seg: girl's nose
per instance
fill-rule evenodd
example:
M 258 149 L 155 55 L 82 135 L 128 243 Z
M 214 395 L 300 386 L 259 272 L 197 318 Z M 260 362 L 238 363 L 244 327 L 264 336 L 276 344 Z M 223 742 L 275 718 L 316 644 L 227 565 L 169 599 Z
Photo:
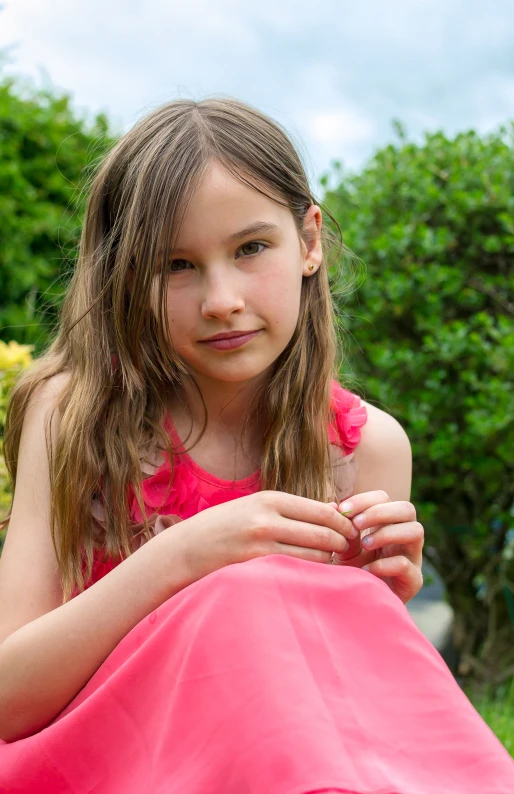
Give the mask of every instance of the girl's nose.
M 212 316 L 225 317 L 239 310 L 244 309 L 245 303 L 240 287 L 235 279 L 228 277 L 221 279 L 219 278 L 207 284 L 202 303 L 202 315 L 206 317 Z

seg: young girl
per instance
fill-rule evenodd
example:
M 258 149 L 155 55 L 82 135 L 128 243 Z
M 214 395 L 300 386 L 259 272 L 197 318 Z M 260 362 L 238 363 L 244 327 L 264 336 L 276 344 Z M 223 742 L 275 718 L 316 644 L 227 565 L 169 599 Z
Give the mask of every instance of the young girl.
M 234 99 L 169 102 L 148 115 L 115 145 L 92 180 L 77 265 L 65 299 L 55 342 L 17 382 L 8 407 L 4 452 L 15 490 L 0 571 L 0 790 L 12 793 L 63 794 L 301 794 L 323 791 L 369 794 L 513 794 L 514 761 L 468 701 L 437 651 L 416 627 L 404 604 L 420 590 L 423 530 L 410 499 L 411 460 L 409 440 L 396 420 L 341 386 L 327 254 L 333 240 L 312 197 L 300 159 L 282 128 L 255 109 Z

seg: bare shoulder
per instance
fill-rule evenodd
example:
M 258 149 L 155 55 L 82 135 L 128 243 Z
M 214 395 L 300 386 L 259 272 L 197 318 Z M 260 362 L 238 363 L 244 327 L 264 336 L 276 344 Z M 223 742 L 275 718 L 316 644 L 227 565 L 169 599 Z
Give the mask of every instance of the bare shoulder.
M 369 443 L 378 440 L 386 438 L 389 443 L 395 440 L 408 440 L 408 437 L 403 427 L 395 417 L 383 410 L 365 401 L 361 397 L 361 403 L 366 409 L 368 419 L 361 429 L 361 441 L 356 450 L 362 447 L 362 443 L 365 439 Z
M 49 400 L 54 403 L 56 402 L 56 398 L 58 398 L 71 377 L 71 372 L 67 371 L 62 371 L 64 372 L 57 373 L 48 378 L 44 383 L 40 384 L 35 394 L 37 402 L 41 399 Z
M 366 409 L 368 417 L 367 421 L 361 428 L 361 439 L 354 452 L 358 470 L 354 487 L 354 494 L 375 490 L 385 490 L 393 501 L 410 501 L 412 477 L 412 452 L 408 435 L 398 420 L 390 414 L 361 399 L 361 403 Z

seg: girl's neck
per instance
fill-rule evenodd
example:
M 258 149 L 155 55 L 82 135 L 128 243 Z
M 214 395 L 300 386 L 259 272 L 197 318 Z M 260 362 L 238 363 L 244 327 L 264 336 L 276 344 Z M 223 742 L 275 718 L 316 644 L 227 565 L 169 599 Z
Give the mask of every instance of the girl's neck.
M 205 382 L 197 377 L 205 404 L 207 415 L 207 427 L 206 432 L 221 439 L 227 436 L 238 439 L 242 436 L 246 411 L 257 390 L 269 378 L 269 373 L 264 372 L 257 377 L 243 383 L 219 382 Z M 174 422 L 189 422 L 195 432 L 201 429 L 205 420 L 205 410 L 200 397 L 196 388 L 186 382 L 182 393 L 171 394 L 168 404 L 168 409 Z M 247 435 L 262 437 L 264 429 L 258 421 L 259 427 L 248 428 Z
M 190 416 L 180 405 L 171 404 L 168 410 L 175 429 L 188 454 L 199 467 L 222 480 L 239 480 L 248 477 L 260 467 L 263 445 L 264 430 L 253 425 L 248 429 L 246 438 L 241 440 L 241 429 L 237 431 L 226 427 L 222 422 L 215 423 L 208 419 L 207 426 L 201 439 L 196 441 L 204 424 L 193 423 Z

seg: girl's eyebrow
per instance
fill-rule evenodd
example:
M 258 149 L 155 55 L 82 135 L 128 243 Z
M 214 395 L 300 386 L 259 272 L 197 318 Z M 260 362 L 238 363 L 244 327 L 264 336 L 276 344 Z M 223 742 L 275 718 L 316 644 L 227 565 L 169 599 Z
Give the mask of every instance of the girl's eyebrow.
M 223 239 L 223 244 L 227 245 L 231 243 L 255 233 L 272 233 L 280 231 L 280 227 L 272 223 L 257 221 L 244 229 L 234 233 L 224 240 Z M 184 253 L 186 249 L 177 248 L 173 249 L 173 253 Z

